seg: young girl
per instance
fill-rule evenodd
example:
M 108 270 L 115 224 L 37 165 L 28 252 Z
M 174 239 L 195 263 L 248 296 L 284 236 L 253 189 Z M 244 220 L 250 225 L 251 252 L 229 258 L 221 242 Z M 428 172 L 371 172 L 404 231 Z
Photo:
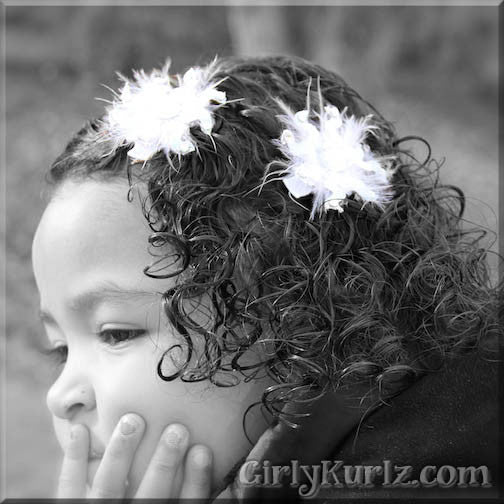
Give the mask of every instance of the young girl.
M 453 484 L 436 472 L 439 466 L 481 466 L 496 476 L 496 404 L 494 340 L 500 333 L 496 308 L 502 288 L 490 288 L 484 249 L 459 228 L 465 200 L 458 188 L 437 184 L 430 159 L 417 161 L 390 124 L 337 75 L 302 59 L 277 57 L 258 59 L 217 59 L 205 67 L 193 67 L 183 75 L 170 75 L 168 65 L 151 73 L 137 72 L 124 82 L 101 118 L 90 122 L 75 135 L 49 171 L 50 199 L 33 240 L 33 265 L 40 296 L 42 317 L 53 352 L 61 357 L 62 371 L 46 398 L 64 454 L 58 497 L 206 498 L 210 497 L 397 496 L 416 491 L 421 496 L 459 490 L 488 492 L 489 483 L 469 474 Z M 326 467 L 326 481 L 298 465 L 323 468 L 324 461 L 343 461 L 354 468 Z M 405 465 L 411 466 L 412 484 L 395 478 Z M 432 468 L 418 478 L 416 470 L 428 465 Z

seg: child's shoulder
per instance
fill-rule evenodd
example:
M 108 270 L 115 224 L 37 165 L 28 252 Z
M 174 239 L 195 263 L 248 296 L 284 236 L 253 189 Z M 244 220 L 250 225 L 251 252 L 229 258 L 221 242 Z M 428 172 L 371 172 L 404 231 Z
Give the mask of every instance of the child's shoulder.
M 412 466 L 410 480 L 418 478 L 423 468 L 431 465 L 428 481 L 436 476 L 438 469 L 447 465 L 443 475 L 448 481 L 452 472 L 459 474 L 459 468 L 487 466 L 493 487 L 497 487 L 499 432 L 499 354 L 494 351 L 475 351 L 463 356 L 448 360 L 442 369 L 428 373 L 399 395 L 378 409 L 363 422 L 357 433 L 353 432 L 332 454 L 333 459 L 342 460 L 346 463 L 383 466 L 385 459 L 399 466 Z M 410 496 L 429 497 L 433 492 L 441 492 L 446 497 L 453 491 L 457 492 L 461 487 L 454 483 L 452 491 L 437 484 L 430 487 L 379 489 L 371 490 L 379 496 L 401 497 L 405 491 Z M 487 497 L 491 497 L 489 488 L 478 488 Z M 356 492 L 361 498 L 365 495 Z

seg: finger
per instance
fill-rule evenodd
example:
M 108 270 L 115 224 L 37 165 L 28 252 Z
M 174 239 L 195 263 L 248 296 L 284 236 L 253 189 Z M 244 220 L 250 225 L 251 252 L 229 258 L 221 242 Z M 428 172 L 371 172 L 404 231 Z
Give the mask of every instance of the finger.
M 135 498 L 165 498 L 176 497 L 177 492 L 182 474 L 181 466 L 188 447 L 189 434 L 186 428 L 180 424 L 171 424 L 166 428 L 161 436 L 160 441 L 152 458 L 136 494 Z
M 182 489 L 180 495 L 180 499 L 205 499 L 210 496 L 212 475 L 212 463 L 213 459 L 211 450 L 203 445 L 194 445 L 189 451 L 186 458 L 184 473 L 184 479 Z
M 78 498 L 85 497 L 86 487 L 89 446 L 89 435 L 87 429 L 82 425 L 73 425 L 70 431 L 68 442 L 65 449 L 63 461 L 58 483 L 57 498 Z
M 143 434 L 145 427 L 145 423 L 142 418 L 138 415 L 130 413 L 124 416 L 115 428 L 110 441 L 106 448 L 103 458 L 97 471 L 94 479 L 89 497 L 94 498 L 122 498 L 125 492 L 127 477 L 137 447 Z

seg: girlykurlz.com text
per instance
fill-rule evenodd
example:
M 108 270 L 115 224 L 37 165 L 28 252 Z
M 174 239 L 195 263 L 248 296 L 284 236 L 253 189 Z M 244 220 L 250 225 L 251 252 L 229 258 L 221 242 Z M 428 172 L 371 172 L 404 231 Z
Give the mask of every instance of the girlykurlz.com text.
M 475 487 L 488 488 L 492 487 L 490 471 L 486 465 L 464 467 L 447 465 L 438 466 L 434 465 L 427 465 L 419 470 L 409 465 L 398 465 L 389 460 L 384 460 L 381 465 L 345 465 L 344 461 L 338 460 L 325 460 L 316 465 L 302 465 L 296 460 L 292 460 L 289 465 L 274 465 L 268 460 L 260 462 L 249 460 L 242 465 L 239 474 L 239 481 L 243 486 L 278 487 L 285 483 L 285 478 L 291 487 L 298 488 L 299 495 L 305 498 L 315 498 L 322 488 L 361 488 L 366 489 L 381 486 L 387 488 L 452 488 L 456 486 L 460 488 Z

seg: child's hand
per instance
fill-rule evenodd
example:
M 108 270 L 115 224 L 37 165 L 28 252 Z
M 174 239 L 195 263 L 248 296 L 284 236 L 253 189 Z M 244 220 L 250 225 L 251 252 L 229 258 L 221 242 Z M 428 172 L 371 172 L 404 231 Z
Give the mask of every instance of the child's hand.
M 86 496 L 86 487 L 88 470 L 89 436 L 87 429 L 81 425 L 73 425 L 71 437 L 65 451 L 57 494 L 58 498 L 123 498 L 126 492 L 127 478 L 137 447 L 144 433 L 145 423 L 139 415 L 129 414 L 124 416 L 116 427 L 97 470 L 90 492 Z M 136 493 L 135 498 L 208 498 L 211 490 L 212 453 L 205 445 L 193 445 L 188 452 L 189 434 L 186 428 L 180 424 L 172 424 L 165 429 Z M 130 424 L 123 421 L 131 418 L 137 427 L 133 431 Z M 182 480 L 181 487 L 178 480 L 181 474 Z

